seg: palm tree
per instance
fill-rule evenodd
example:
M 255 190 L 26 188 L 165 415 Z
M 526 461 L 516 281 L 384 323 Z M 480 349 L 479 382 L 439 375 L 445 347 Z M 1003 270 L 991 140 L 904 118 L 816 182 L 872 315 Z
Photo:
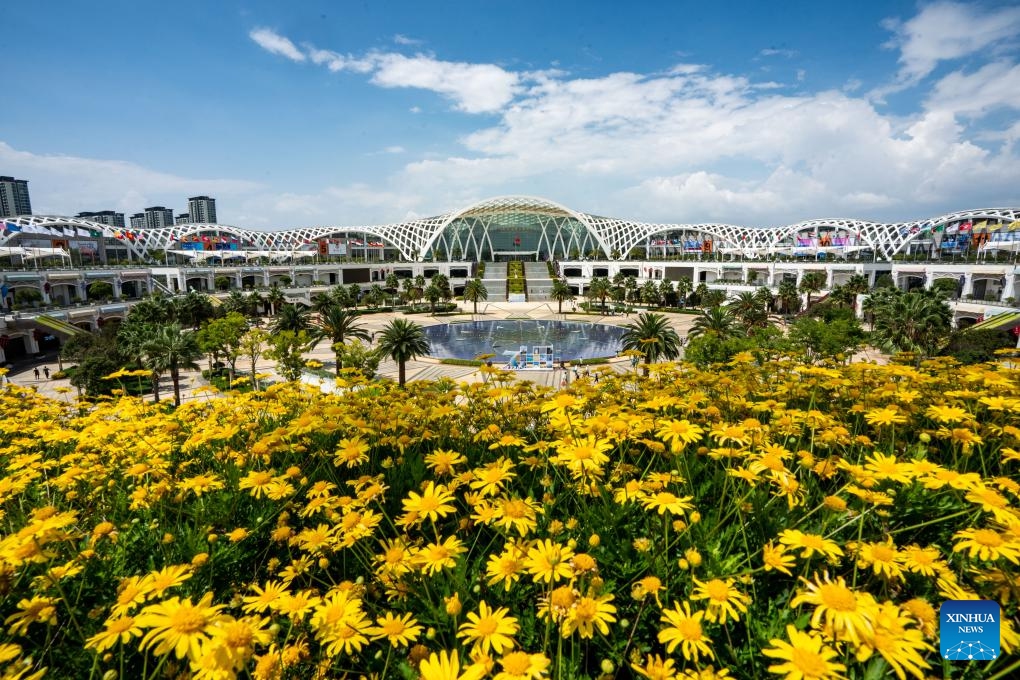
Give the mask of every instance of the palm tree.
M 760 296 L 755 292 L 746 291 L 739 294 L 735 300 L 729 305 L 730 309 L 747 331 L 759 327 L 764 327 L 768 325 L 768 312 Z
M 664 315 L 652 313 L 642 313 L 638 317 L 636 322 L 624 326 L 625 331 L 621 338 L 624 349 L 641 352 L 644 356 L 644 373 L 647 377 L 649 371 L 649 365 L 661 359 L 673 360 L 679 357 L 682 342 L 675 330 L 671 326 Z
M 473 313 L 477 315 L 477 305 L 479 300 L 483 301 L 487 299 L 487 290 L 480 278 L 474 278 L 466 283 L 463 292 L 463 300 L 473 302 Z
M 160 369 L 169 372 L 173 385 L 175 406 L 180 406 L 180 369 L 198 369 L 196 361 L 201 355 L 194 332 L 183 331 L 179 323 L 157 325 L 154 336 L 145 344 L 145 351 L 153 370 Z
M 854 274 L 846 282 L 845 286 L 849 291 L 855 295 L 867 293 L 870 289 L 867 277 L 861 274 Z
M 783 314 L 789 314 L 798 310 L 800 303 L 800 295 L 797 290 L 796 284 L 790 280 L 785 279 L 779 283 L 777 297 L 780 303 Z
M 250 314 L 256 317 L 261 317 L 264 311 L 263 299 L 261 294 L 258 290 L 253 290 L 248 297 L 248 309 Z
M 280 308 L 272 329 L 275 334 L 284 331 L 292 331 L 295 333 L 310 330 L 311 326 L 308 310 L 297 305 L 289 303 L 285 303 Z
M 552 299 L 558 302 L 558 313 L 562 315 L 562 303 L 574 300 L 575 296 L 569 286 L 564 279 L 553 279 L 551 294 Z
M 695 320 L 688 334 L 691 337 L 698 337 L 703 335 L 714 336 L 721 339 L 732 337 L 737 334 L 736 320 L 732 312 L 727 308 L 719 306 L 703 309 Z
M 810 271 L 803 274 L 799 287 L 799 292 L 807 294 L 805 309 L 809 309 L 811 305 L 811 295 L 824 289 L 827 283 L 825 273 L 818 271 Z
M 244 316 L 250 316 L 250 301 L 243 293 L 238 290 L 232 290 L 222 304 L 222 309 L 225 314 L 232 312 L 236 312 L 240 313 Z
M 643 302 L 649 305 L 658 305 L 661 299 L 661 295 L 659 287 L 655 283 L 654 281 L 648 280 L 641 289 L 641 298 Z
M 370 336 L 357 322 L 357 314 L 349 311 L 338 305 L 332 305 L 321 312 L 317 324 L 317 329 L 313 336 L 316 342 L 323 338 L 328 338 L 335 354 L 336 366 L 336 372 L 338 376 L 341 368 L 341 355 L 344 342 L 348 337 L 369 340 Z
M 430 310 L 433 314 L 435 311 L 435 304 L 439 301 L 442 296 L 442 291 L 435 283 L 431 283 L 424 289 L 424 297 L 430 304 Z
M 676 306 L 676 291 L 671 281 L 667 279 L 663 279 L 659 285 L 659 296 L 665 306 Z
M 185 296 L 176 298 L 172 302 L 173 313 L 171 319 L 190 326 L 196 331 L 203 322 L 213 317 L 214 313 L 209 296 L 191 289 Z
M 275 316 L 277 311 L 286 300 L 286 298 L 282 290 L 278 284 L 274 282 L 270 287 L 265 300 L 270 304 L 271 311 L 271 315 Z
M 945 303 L 943 295 L 937 291 L 921 290 L 907 293 L 898 292 L 886 298 L 875 310 L 874 331 L 875 337 L 887 347 L 894 350 L 914 352 L 926 356 L 934 355 L 948 335 L 952 324 L 952 311 Z
M 766 286 L 762 286 L 755 291 L 755 295 L 767 312 L 772 311 L 775 300 L 775 296 L 771 290 L 771 289 Z
M 400 387 L 404 387 L 406 380 L 406 362 L 419 356 L 427 354 L 430 350 L 430 344 L 421 326 L 405 319 L 398 318 L 391 321 L 382 331 L 378 349 L 398 363 L 398 383 Z
M 676 293 L 681 307 L 686 307 L 687 299 L 693 288 L 693 283 L 691 279 L 687 278 L 679 278 L 676 283 Z
M 603 312 L 605 312 L 606 307 L 605 303 L 606 299 L 611 293 L 611 284 L 608 278 L 604 277 L 593 277 L 589 285 L 588 295 L 594 299 L 599 299 Z

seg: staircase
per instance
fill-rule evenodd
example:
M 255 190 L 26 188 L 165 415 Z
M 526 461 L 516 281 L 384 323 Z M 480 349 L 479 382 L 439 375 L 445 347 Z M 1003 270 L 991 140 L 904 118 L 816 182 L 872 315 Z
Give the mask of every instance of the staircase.
M 553 282 L 549 275 L 547 262 L 527 262 L 524 264 L 525 270 L 525 277 L 527 284 L 527 293 L 529 301 L 547 301 L 551 299 L 552 288 Z
M 515 261 L 507 264 L 507 301 L 514 302 L 523 302 L 527 301 L 527 280 L 525 274 L 524 263 L 519 261 Z
M 507 271 L 506 263 L 487 262 L 485 266 L 485 272 L 482 280 L 487 292 L 487 299 L 491 301 L 498 300 L 505 301 L 507 297 L 507 289 L 506 285 Z

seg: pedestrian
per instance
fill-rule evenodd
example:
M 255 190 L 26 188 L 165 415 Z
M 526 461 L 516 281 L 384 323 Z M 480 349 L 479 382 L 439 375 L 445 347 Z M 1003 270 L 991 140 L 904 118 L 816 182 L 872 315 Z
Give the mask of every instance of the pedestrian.
M 48 367 L 48 366 L 43 368 L 43 372 L 45 376 L 45 377 L 48 381 L 50 377 L 50 371 Z
M 36 380 L 39 380 L 40 378 L 40 372 L 37 366 L 35 369 L 34 367 L 34 375 Z

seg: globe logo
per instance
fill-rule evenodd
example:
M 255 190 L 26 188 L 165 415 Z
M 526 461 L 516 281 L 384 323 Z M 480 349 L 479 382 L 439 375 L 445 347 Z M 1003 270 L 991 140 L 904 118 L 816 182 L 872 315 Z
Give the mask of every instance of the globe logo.
M 995 660 L 1000 654 L 1000 608 L 997 602 L 985 600 L 951 600 L 943 603 L 940 609 L 940 651 L 944 659 L 969 661 L 976 660 Z

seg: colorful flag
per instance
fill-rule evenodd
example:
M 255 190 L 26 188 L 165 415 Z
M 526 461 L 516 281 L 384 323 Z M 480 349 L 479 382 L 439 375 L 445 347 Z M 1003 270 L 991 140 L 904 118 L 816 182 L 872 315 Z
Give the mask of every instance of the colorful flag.
M 970 231 L 973 225 L 971 221 L 966 221 L 960 225 L 959 230 L 960 232 L 969 231 Z

